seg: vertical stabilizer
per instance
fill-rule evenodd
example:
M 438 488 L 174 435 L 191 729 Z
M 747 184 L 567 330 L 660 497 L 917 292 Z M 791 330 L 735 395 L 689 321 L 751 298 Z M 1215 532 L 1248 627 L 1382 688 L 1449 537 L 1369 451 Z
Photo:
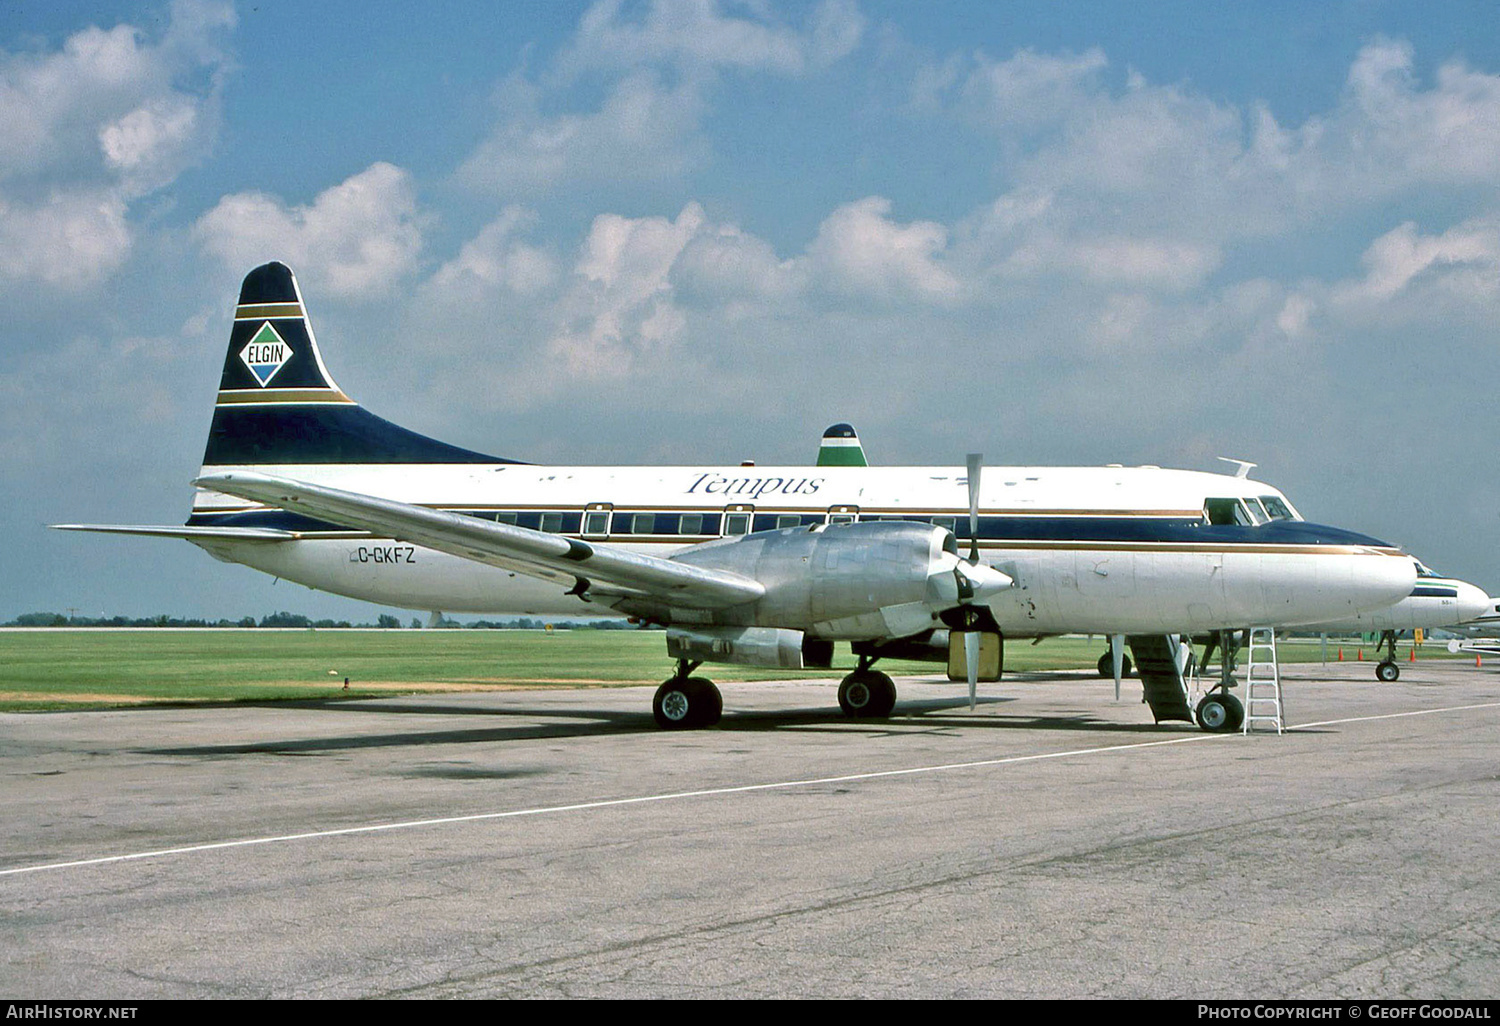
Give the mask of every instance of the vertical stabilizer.
M 817 461 L 817 466 L 852 466 L 863 467 L 868 465 L 860 442 L 852 426 L 846 423 L 832 425 L 824 432 Z
M 468 451 L 401 428 L 366 411 L 337 387 L 323 362 L 295 275 L 284 263 L 272 262 L 253 269 L 244 279 L 235 313 L 204 459 L 204 467 L 304 464 L 483 463 L 515 462 Z

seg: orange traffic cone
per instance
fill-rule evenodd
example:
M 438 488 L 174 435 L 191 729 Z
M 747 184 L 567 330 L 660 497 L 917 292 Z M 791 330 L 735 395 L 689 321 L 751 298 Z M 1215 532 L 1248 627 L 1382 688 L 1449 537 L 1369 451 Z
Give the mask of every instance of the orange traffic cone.
M 1357 649 L 1357 661 L 1362 661 L 1362 649 Z
M 1337 661 L 1343 661 L 1344 658 L 1342 648 L 1340 645 L 1338 652 Z
M 1409 662 L 1414 663 L 1415 661 L 1415 646 L 1413 646 L 1410 651 L 1409 658 Z

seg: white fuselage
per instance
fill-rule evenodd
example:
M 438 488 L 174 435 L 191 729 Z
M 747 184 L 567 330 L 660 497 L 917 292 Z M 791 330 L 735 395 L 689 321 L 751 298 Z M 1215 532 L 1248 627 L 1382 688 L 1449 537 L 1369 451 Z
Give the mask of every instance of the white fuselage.
M 1329 633 L 1358 633 L 1443 628 L 1459 631 L 1459 623 L 1481 616 L 1495 605 L 1484 590 L 1461 580 L 1420 576 L 1410 595 L 1390 606 L 1361 613 L 1352 618 L 1335 622 L 1302 625 L 1302 630 Z
M 986 467 L 980 499 L 980 559 L 1014 578 L 1017 585 L 990 601 L 996 620 L 1006 633 L 1023 636 L 1071 632 L 1160 633 L 1267 625 L 1284 626 L 1357 619 L 1407 598 L 1415 580 L 1412 557 L 1367 538 L 1331 530 L 1322 538 L 1296 536 L 1303 524 L 1275 488 L 1245 478 L 1158 468 L 1054 468 Z M 448 510 L 487 516 L 549 518 L 561 532 L 666 556 L 684 547 L 753 529 L 847 519 L 951 518 L 966 551 L 969 496 L 963 467 L 552 467 L 514 464 L 256 466 L 298 480 Z M 326 591 L 391 606 L 452 612 L 585 616 L 611 615 L 609 610 L 564 593 L 557 585 L 442 553 L 327 525 L 296 525 L 287 515 L 215 492 L 197 493 L 191 524 L 275 523 L 299 531 L 297 541 L 193 540 L 215 556 Z M 1206 500 L 1252 500 L 1277 499 L 1288 519 L 1224 530 L 1203 521 Z M 1259 520 L 1276 504 L 1248 502 Z M 217 465 L 204 473 L 240 469 Z

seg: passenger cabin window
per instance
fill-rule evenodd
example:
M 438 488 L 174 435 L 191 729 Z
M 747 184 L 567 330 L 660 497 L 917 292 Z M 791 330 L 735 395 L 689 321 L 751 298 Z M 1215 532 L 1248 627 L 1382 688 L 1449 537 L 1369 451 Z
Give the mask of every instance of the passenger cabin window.
M 800 515 L 792 514 L 782 514 L 777 516 L 776 521 L 776 528 L 781 529 L 799 527 L 801 526 L 801 519 Z
M 632 518 L 630 533 L 638 535 L 651 534 L 655 532 L 656 515 L 652 513 L 635 513 Z
M 491 517 L 495 522 L 514 526 L 517 522 L 517 514 L 514 512 L 498 512 L 491 515 Z
M 836 513 L 828 515 L 828 522 L 831 524 L 838 524 L 851 523 L 855 522 L 856 518 L 853 514 L 843 513 Z
M 541 514 L 540 525 L 540 530 L 547 533 L 561 533 L 563 528 L 563 515 L 559 512 L 549 512 Z
M 702 535 L 703 519 L 703 514 L 683 514 L 680 519 L 678 533 L 682 535 Z
M 608 511 L 589 511 L 585 517 L 584 534 L 593 535 L 607 535 L 610 515 Z
M 750 513 L 727 513 L 724 519 L 724 528 L 723 535 L 728 536 L 737 536 L 749 533 L 750 523 Z

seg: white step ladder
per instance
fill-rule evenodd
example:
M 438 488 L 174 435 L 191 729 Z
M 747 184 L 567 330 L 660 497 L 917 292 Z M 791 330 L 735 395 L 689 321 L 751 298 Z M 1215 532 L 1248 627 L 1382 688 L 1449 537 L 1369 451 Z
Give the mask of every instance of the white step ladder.
M 1241 730 L 1246 735 L 1254 731 L 1256 723 L 1274 725 L 1278 734 L 1285 733 L 1285 721 L 1274 628 L 1252 628 L 1250 632 L 1245 685 L 1245 713 Z

